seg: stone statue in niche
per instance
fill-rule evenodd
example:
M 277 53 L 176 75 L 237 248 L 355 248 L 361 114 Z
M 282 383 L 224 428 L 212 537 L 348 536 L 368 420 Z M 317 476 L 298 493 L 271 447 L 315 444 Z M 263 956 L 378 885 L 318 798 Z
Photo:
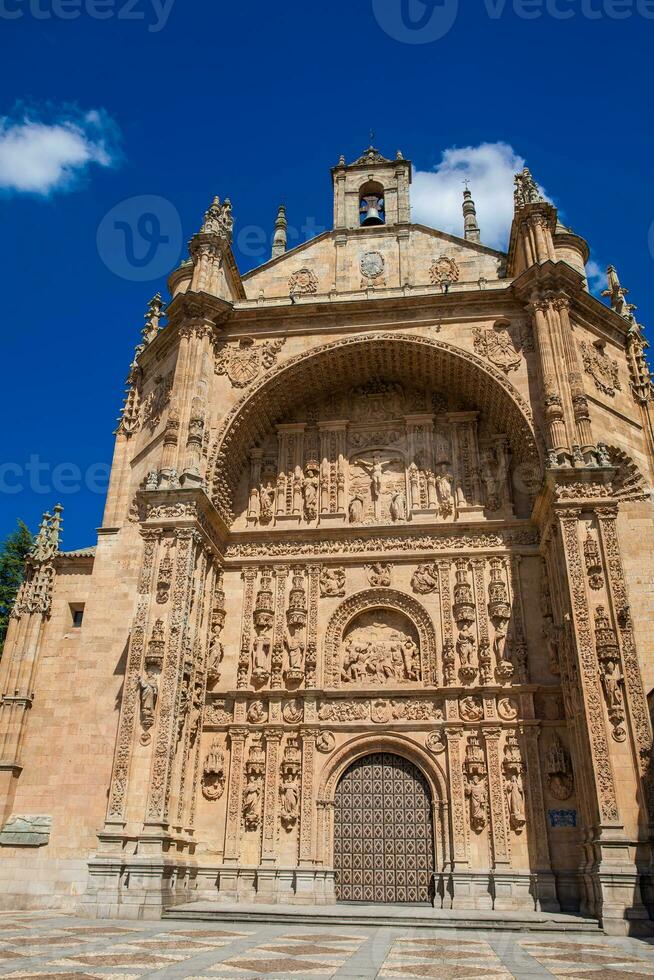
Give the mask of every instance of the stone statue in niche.
M 505 788 L 511 825 L 513 829 L 517 830 L 524 826 L 525 822 L 524 790 L 522 777 L 521 773 L 513 772 L 507 777 Z
M 492 447 L 480 453 L 480 476 L 484 491 L 486 509 L 491 513 L 495 513 L 501 510 L 506 501 L 507 474 L 504 454 Z
M 404 491 L 400 490 L 395 492 L 392 498 L 390 507 L 391 517 L 394 522 L 403 522 L 407 520 L 407 506 L 406 495 Z
M 258 629 L 253 641 L 252 656 L 252 679 L 260 684 L 268 679 L 270 672 L 271 644 L 270 636 L 261 629 Z
M 373 685 L 385 685 L 418 681 L 421 677 L 419 647 L 415 631 L 403 615 L 377 610 L 373 613 L 365 613 L 356 618 L 350 626 L 343 640 L 341 658 L 342 667 L 341 674 L 343 682 Z
M 139 680 L 141 717 L 141 723 L 146 732 L 153 726 L 154 722 L 156 705 L 158 697 L 158 673 L 155 667 L 147 664 L 145 677 Z
M 456 645 L 460 660 L 460 664 L 462 668 L 470 668 L 474 666 L 473 661 L 476 644 L 475 637 L 470 625 L 471 624 L 465 623 L 459 633 Z
M 254 829 L 258 826 L 259 820 L 261 789 L 260 779 L 253 773 L 248 773 L 246 779 L 246 783 L 243 794 L 243 816 L 246 829 Z
M 478 773 L 474 772 L 466 786 L 465 793 L 470 802 L 470 815 L 471 825 L 474 830 L 478 831 L 482 830 L 486 823 L 488 802 L 488 793 L 485 782 Z
M 365 514 L 365 508 L 364 499 L 359 494 L 355 494 L 349 504 L 349 519 L 351 524 L 358 524 L 363 522 Z
M 303 485 L 304 505 L 304 516 L 307 521 L 312 522 L 317 518 L 318 510 L 319 474 L 319 466 L 317 462 L 311 462 L 306 464 L 306 474 Z
M 284 643 L 288 659 L 288 666 L 285 672 L 285 675 L 288 681 L 301 681 L 304 677 L 305 644 L 302 630 L 293 628 L 289 628 L 285 634 Z
M 275 491 L 272 483 L 269 479 L 265 484 L 261 486 L 259 493 L 259 519 L 261 523 L 267 524 L 273 519 L 274 513 Z
M 447 461 L 440 464 L 438 473 L 435 476 L 436 489 L 440 513 L 443 518 L 447 519 L 453 516 L 455 500 L 454 495 L 454 480 Z

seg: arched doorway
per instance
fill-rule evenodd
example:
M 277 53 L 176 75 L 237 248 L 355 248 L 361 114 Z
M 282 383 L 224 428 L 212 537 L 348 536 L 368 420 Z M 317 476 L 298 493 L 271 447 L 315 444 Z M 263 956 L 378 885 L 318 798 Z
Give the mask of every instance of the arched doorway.
M 429 901 L 434 863 L 434 840 L 431 793 L 425 776 L 412 761 L 386 751 L 362 756 L 349 766 L 341 778 L 336 790 L 334 812 L 334 863 L 337 900 L 379 903 L 417 903 Z

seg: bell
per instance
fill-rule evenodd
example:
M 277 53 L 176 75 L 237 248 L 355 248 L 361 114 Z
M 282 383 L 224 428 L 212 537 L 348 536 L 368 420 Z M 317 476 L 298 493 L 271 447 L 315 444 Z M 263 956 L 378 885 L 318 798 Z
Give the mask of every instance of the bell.
M 361 221 L 361 226 L 371 226 L 384 224 L 384 220 L 380 213 L 380 206 L 383 207 L 383 201 L 376 195 L 362 197 L 360 209 Z
M 370 205 L 365 213 L 365 216 L 362 222 L 362 226 L 380 225 L 384 223 L 380 215 L 376 205 Z

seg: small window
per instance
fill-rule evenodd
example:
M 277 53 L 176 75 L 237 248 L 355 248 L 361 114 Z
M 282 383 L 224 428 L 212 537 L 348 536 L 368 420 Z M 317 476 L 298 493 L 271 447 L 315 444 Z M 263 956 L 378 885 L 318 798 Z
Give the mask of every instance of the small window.
M 71 604 L 70 607 L 73 628 L 81 628 L 83 622 L 84 612 L 84 604 Z

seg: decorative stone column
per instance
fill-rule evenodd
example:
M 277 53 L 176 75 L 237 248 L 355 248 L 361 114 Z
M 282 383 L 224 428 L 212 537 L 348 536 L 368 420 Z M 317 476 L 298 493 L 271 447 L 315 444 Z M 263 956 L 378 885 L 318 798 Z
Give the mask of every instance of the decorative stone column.
M 499 753 L 499 742 L 502 730 L 486 728 L 482 731 L 485 743 L 488 777 L 488 786 L 490 805 L 490 841 L 493 865 L 492 874 L 494 886 L 494 909 L 507 909 L 515 907 L 515 882 L 509 873 L 510 863 L 510 855 L 503 782 Z
M 451 895 L 451 907 L 457 909 L 474 908 L 474 901 L 470 865 L 469 845 L 466 815 L 465 789 L 463 775 L 463 730 L 459 727 L 447 727 L 445 731 L 447 742 L 448 775 L 451 797 L 450 813 L 451 817 L 452 853 L 451 885 L 444 888 L 445 893 Z
M 552 872 L 542 779 L 542 770 L 539 749 L 540 725 L 529 725 L 521 728 L 520 733 L 524 746 L 526 803 L 527 807 L 527 831 L 529 839 L 529 850 L 534 856 L 532 871 L 536 877 L 536 898 L 539 909 L 543 911 L 556 912 L 561 911 L 556 892 L 555 878 Z

